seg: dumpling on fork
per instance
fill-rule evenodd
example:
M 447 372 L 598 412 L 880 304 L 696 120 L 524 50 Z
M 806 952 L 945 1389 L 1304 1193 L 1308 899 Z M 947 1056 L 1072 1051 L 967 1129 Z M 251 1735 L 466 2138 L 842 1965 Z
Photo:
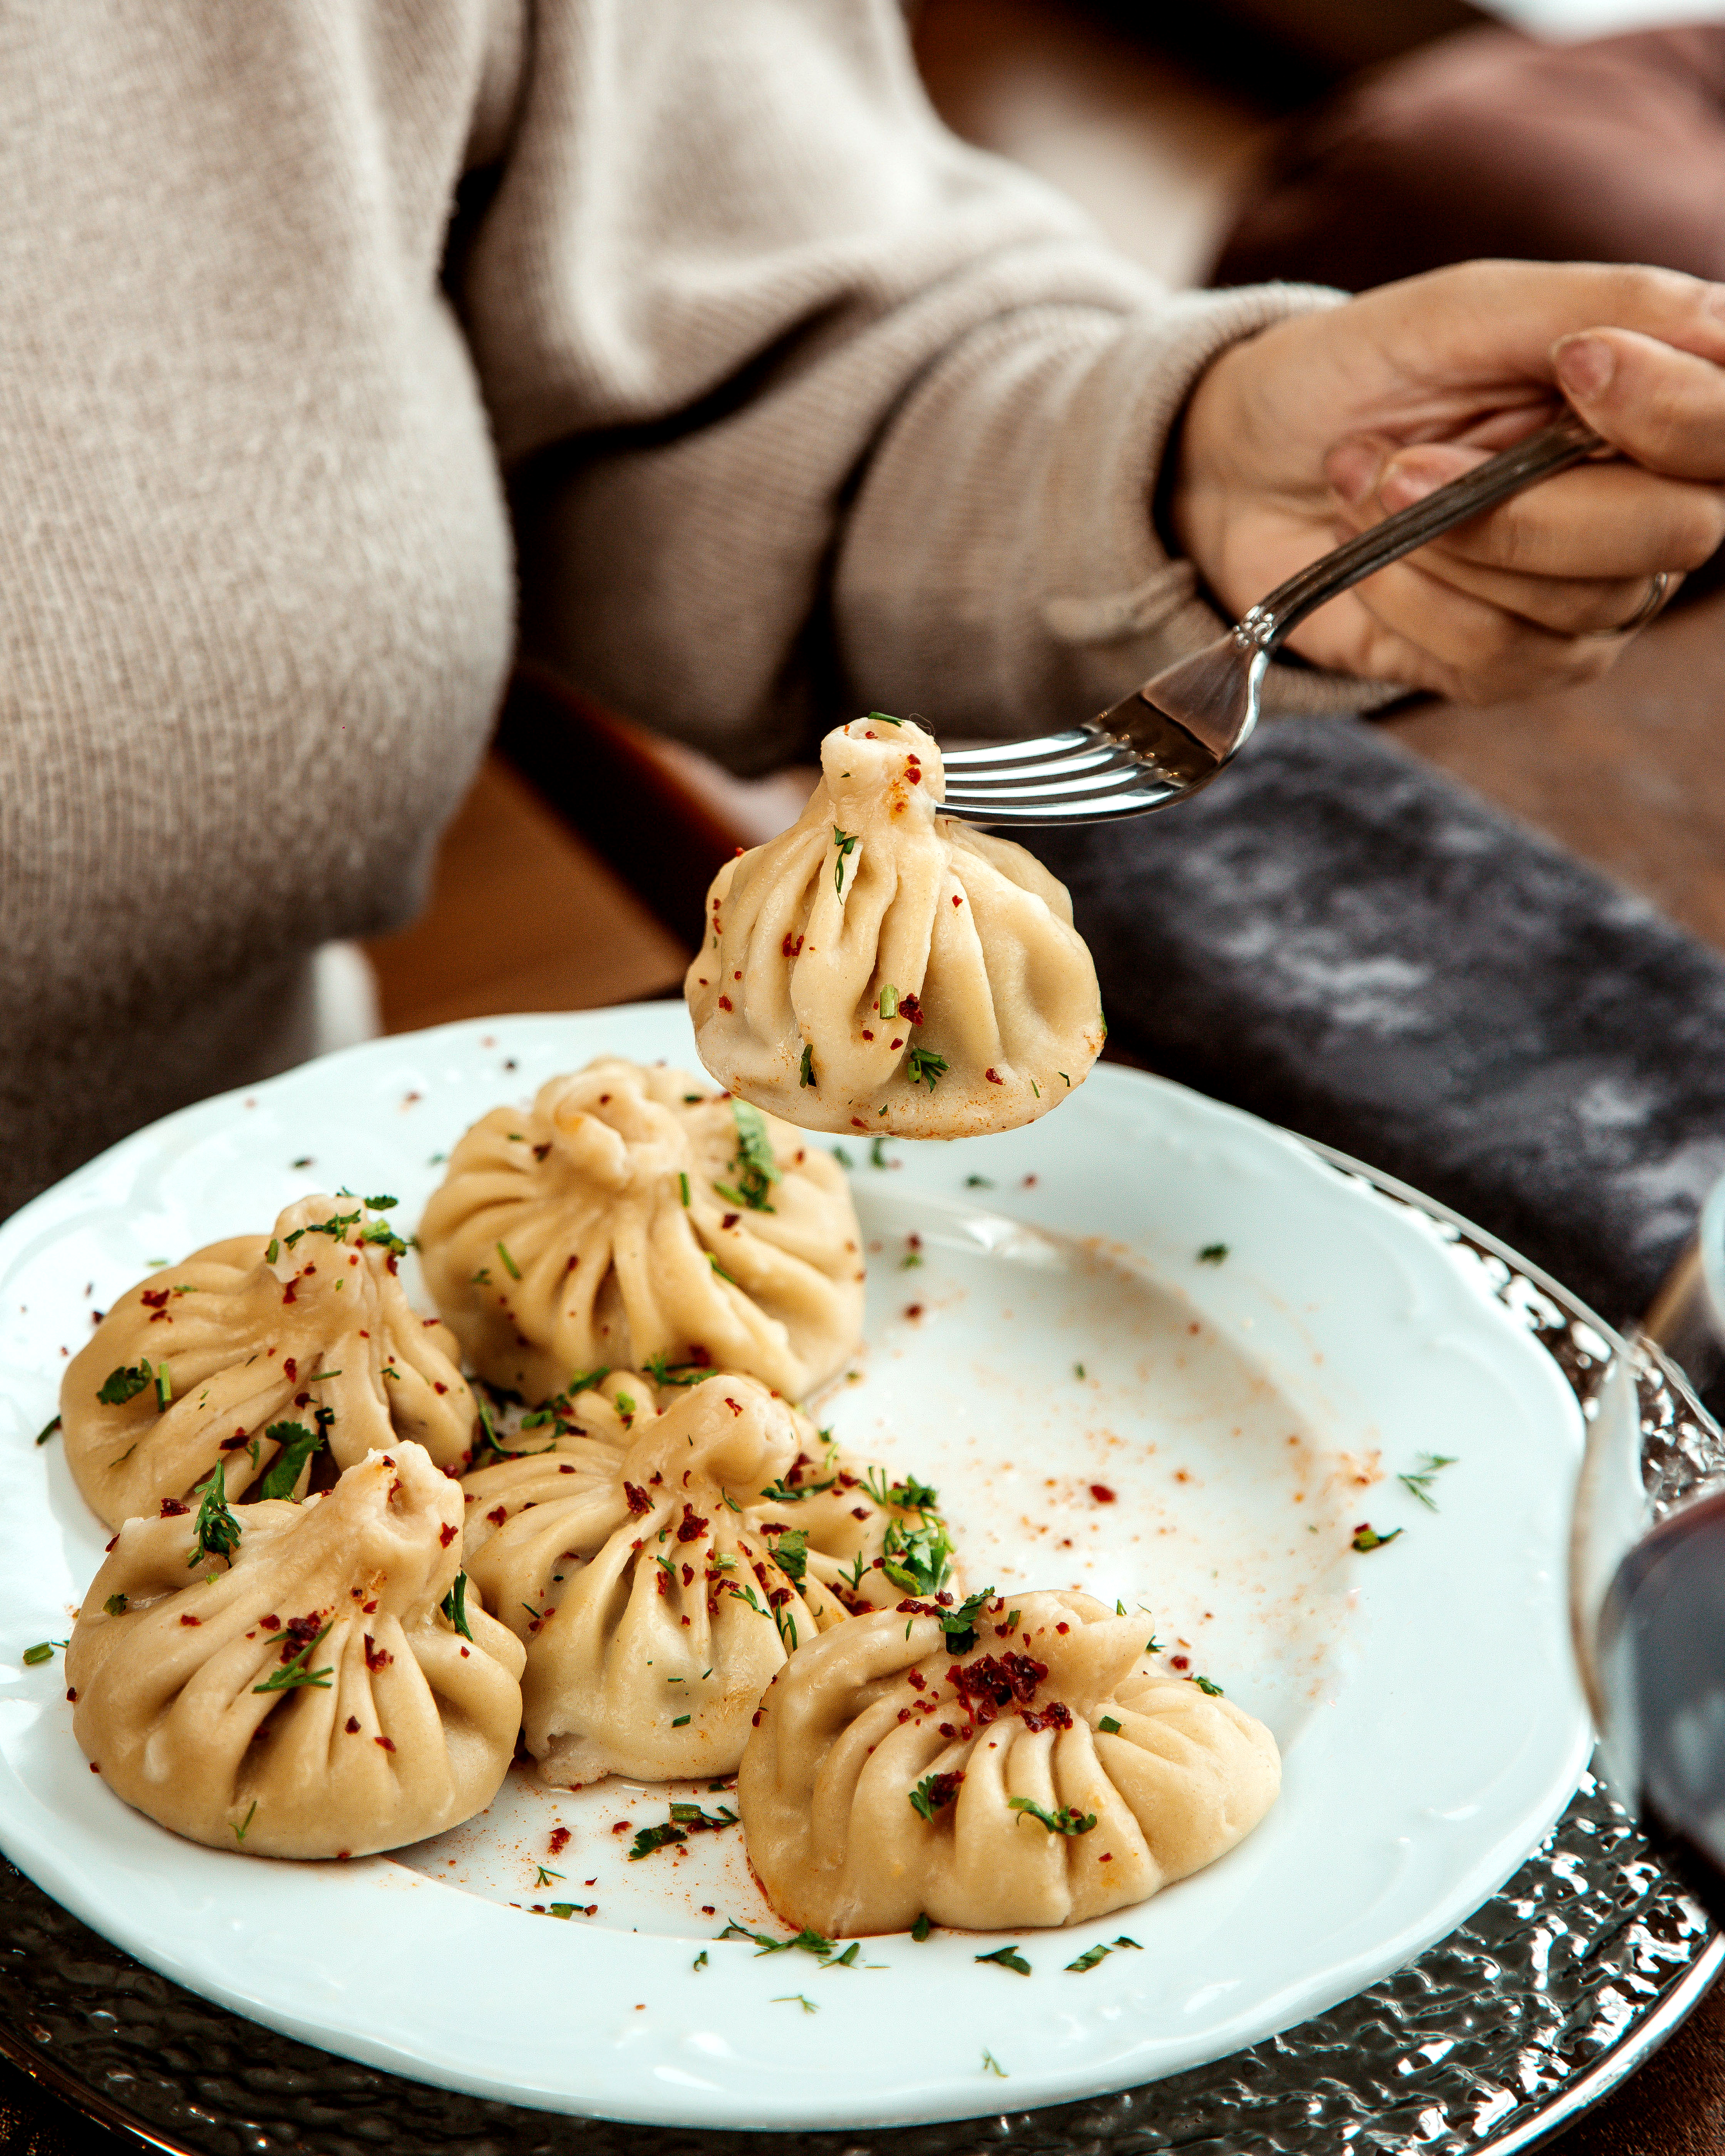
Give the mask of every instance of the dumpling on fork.
M 938 746 L 922 727 L 875 712 L 828 734 L 821 747 L 822 778 L 796 825 L 723 867 L 708 892 L 707 936 L 685 983 L 702 1062 L 733 1093 L 805 1128 L 947 1139 L 1021 1126 L 1055 1107 L 1087 1074 L 1106 1038 L 1096 972 L 1064 888 L 1024 848 L 939 814 L 943 773 Z

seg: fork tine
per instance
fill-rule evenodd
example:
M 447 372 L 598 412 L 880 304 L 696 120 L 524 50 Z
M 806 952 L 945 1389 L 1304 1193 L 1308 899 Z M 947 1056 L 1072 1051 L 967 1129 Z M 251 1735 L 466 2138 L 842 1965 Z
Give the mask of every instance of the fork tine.
M 994 767 L 977 771 L 962 770 L 950 778 L 953 789 L 968 792 L 988 790 L 1015 791 L 1048 780 L 1065 778 L 1133 767 L 1137 760 L 1132 750 L 1121 744 L 1100 743 L 1091 748 L 1004 769 Z
M 956 769 L 968 773 L 988 767 L 1034 762 L 1081 750 L 1108 739 L 1093 726 L 1088 726 L 1019 741 L 995 743 L 983 747 L 942 752 L 942 762 L 948 773 Z

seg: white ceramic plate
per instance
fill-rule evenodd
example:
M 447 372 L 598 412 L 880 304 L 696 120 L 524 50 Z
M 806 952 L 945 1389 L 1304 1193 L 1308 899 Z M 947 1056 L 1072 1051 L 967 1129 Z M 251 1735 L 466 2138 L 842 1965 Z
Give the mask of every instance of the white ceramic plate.
M 1080 1586 L 1147 1611 L 1147 1630 L 1271 1724 L 1285 1751 L 1285 1793 L 1263 1826 L 1212 1869 L 1102 1924 L 1016 1938 L 1031 1975 L 975 1959 L 1006 1940 L 950 1933 L 868 1942 L 853 1969 L 715 1937 L 726 1918 L 783 1937 L 749 1877 L 736 1828 L 631 1863 L 631 1832 L 693 1792 L 608 1783 L 581 1794 L 545 1791 L 517 1770 L 483 1820 L 393 1858 L 295 1866 L 186 1845 L 117 1802 L 74 1746 L 59 1662 L 21 1666 L 25 1645 L 63 1636 L 106 1537 L 71 1485 L 58 1443 L 33 1445 L 92 1313 L 148 1267 L 222 1235 L 256 1230 L 307 1188 L 391 1188 L 411 1222 L 470 1121 L 603 1051 L 694 1064 L 681 1006 L 660 1004 L 573 1016 L 509 1018 L 376 1042 L 182 1112 L 121 1143 L 0 1227 L 0 1846 L 84 1921 L 179 1982 L 322 2047 L 426 2080 L 556 2109 L 675 2124 L 807 2128 L 961 2118 L 1130 2086 L 1230 2052 L 1348 1997 L 1440 1937 L 1499 1887 L 1563 1809 L 1588 1748 L 1561 1620 L 1565 1522 L 1582 1435 L 1577 1405 L 1553 1364 L 1437 1232 L 1267 1126 L 1167 1083 L 1107 1065 L 1034 1129 L 962 1143 L 859 1148 L 853 1179 L 871 1251 L 867 1346 L 819 1410 L 849 1444 L 942 1486 L 973 1587 Z M 1397 1479 L 1430 1453 L 1456 1456 L 1430 1485 L 1435 1512 Z M 1135 1939 L 1081 1974 L 1066 1965 L 1123 1933 Z M 1363 1521 L 1396 1539 L 1364 1556 L 1350 1547 Z M 588 1912 L 559 1922 L 531 1912 L 556 1901 Z

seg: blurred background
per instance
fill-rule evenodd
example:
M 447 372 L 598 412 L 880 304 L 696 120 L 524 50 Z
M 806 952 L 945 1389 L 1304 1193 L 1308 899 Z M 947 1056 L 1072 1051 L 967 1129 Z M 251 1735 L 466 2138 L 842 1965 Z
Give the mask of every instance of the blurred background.
M 908 17 L 930 98 L 959 136 L 1024 165 L 1076 198 L 1117 246 L 1173 285 L 1290 277 L 1362 287 L 1447 260 L 1486 253 L 1653 261 L 1725 277 L 1725 7 L 1667 0 L 1506 0 L 1489 11 L 1460 0 L 910 0 Z M 431 909 L 411 930 L 367 947 L 381 1024 L 391 1031 L 499 1011 L 585 1007 L 673 992 L 699 927 L 702 892 L 720 861 L 792 820 L 810 783 L 801 771 L 745 785 L 525 669 L 513 687 L 494 748 L 443 847 Z M 1603 683 L 1484 711 L 1410 701 L 1378 721 L 1407 747 L 1645 896 L 1714 946 L 1725 949 L 1725 763 L 1713 743 L 1725 694 L 1725 595 L 1709 597 L 1706 572 Z M 335 1032 L 368 1030 L 370 983 L 351 954 L 336 955 L 325 988 L 347 1011 Z

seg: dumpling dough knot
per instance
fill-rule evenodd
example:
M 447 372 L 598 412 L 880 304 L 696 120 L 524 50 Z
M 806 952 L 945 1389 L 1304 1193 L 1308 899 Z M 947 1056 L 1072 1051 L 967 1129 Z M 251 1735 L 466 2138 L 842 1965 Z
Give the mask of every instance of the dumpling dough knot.
M 880 814 L 932 828 L 937 805 L 944 798 L 944 767 L 935 739 L 916 726 L 893 726 L 883 722 L 860 719 L 827 735 L 820 751 L 823 775 L 832 802 L 835 820 L 841 828 L 852 829 Z

